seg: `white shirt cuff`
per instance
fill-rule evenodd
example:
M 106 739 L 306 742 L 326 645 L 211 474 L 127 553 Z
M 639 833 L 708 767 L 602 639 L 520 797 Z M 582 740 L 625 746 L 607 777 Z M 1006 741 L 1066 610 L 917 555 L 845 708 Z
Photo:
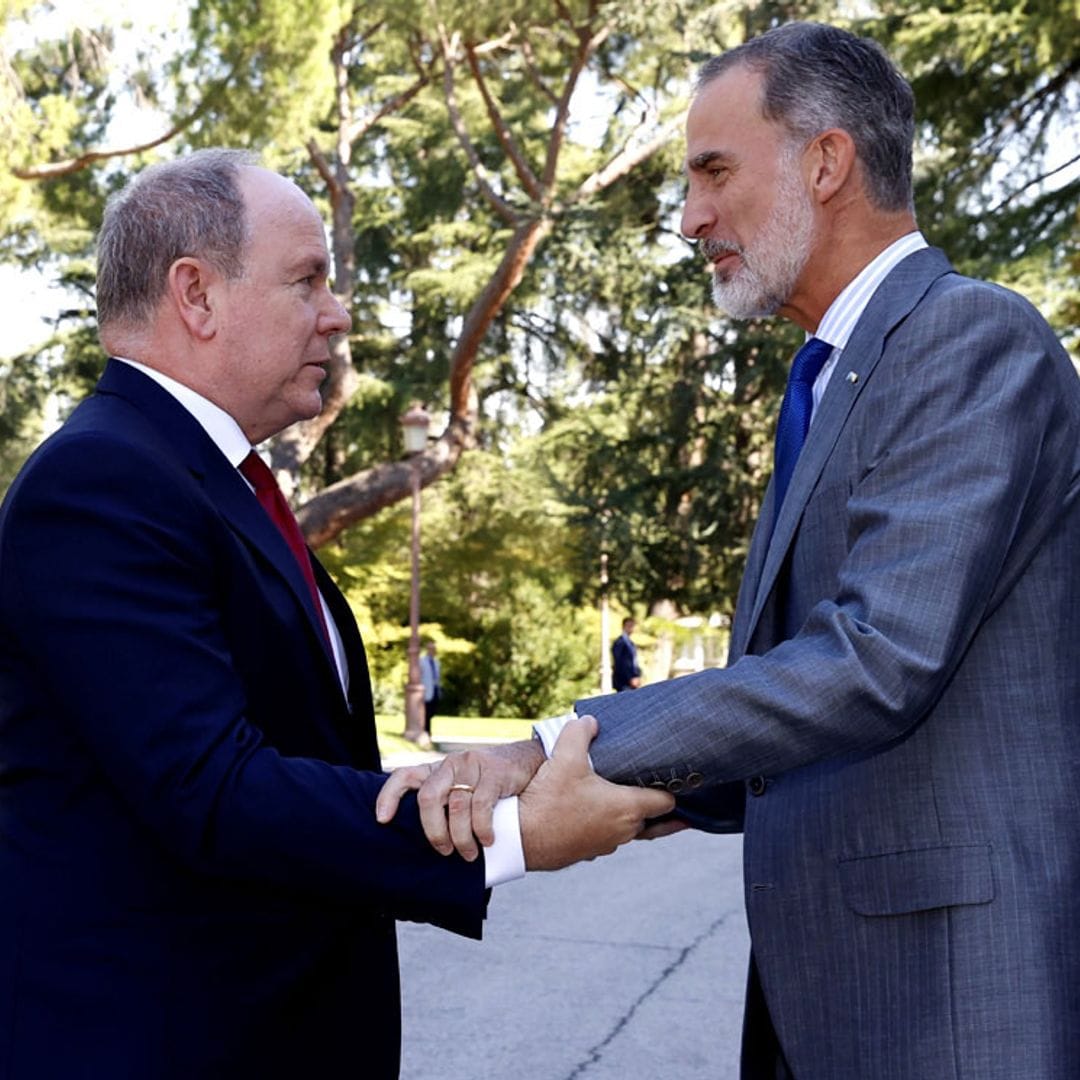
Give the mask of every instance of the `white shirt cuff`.
M 499 800 L 494 807 L 492 822 L 495 838 L 492 845 L 484 849 L 485 871 L 485 885 L 489 888 L 523 877 L 526 871 L 519 819 L 518 796 L 511 796 Z
M 572 710 L 559 716 L 545 718 L 534 723 L 534 732 L 541 742 L 547 757 L 551 757 L 557 740 L 566 724 L 571 720 L 577 718 L 577 713 Z

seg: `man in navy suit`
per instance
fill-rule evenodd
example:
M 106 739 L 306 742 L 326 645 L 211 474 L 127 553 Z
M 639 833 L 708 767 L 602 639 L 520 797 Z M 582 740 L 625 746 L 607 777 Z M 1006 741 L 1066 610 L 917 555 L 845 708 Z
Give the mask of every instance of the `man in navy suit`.
M 437 654 L 437 647 L 435 641 L 428 641 L 424 652 L 419 659 L 424 705 L 424 728 L 422 744 L 431 745 L 432 721 L 440 705 L 441 693 L 441 667 Z
M 612 645 L 613 671 L 613 687 L 616 692 L 637 688 L 640 684 L 641 671 L 637 661 L 637 651 L 631 636 L 636 625 L 634 620 L 628 617 L 623 620 L 621 634 Z
M 328 257 L 322 220 L 300 189 L 236 151 L 206 151 L 148 170 L 108 205 L 99 241 L 98 312 L 101 342 L 112 355 L 96 391 L 28 461 L 0 509 L 0 1080 L 193 1080 L 357 1076 L 388 1080 L 399 1073 L 399 998 L 394 919 L 418 920 L 479 938 L 490 885 L 529 868 L 561 865 L 535 836 L 577 833 L 582 853 L 605 851 L 634 835 L 655 805 L 588 773 L 585 753 L 592 727 L 580 727 L 557 769 L 540 776 L 500 831 L 511 863 L 438 857 L 424 841 L 414 801 L 391 824 L 376 820 L 375 802 L 382 785 L 365 653 L 347 603 L 304 546 L 282 500 L 251 447 L 295 421 L 317 415 L 331 336 L 347 331 L 350 319 L 328 287 Z M 595 810 L 579 824 L 578 797 Z
M 746 1080 L 1076 1080 L 1080 1068 L 1080 380 L 1055 335 L 1029 303 L 1005 289 L 963 277 L 918 233 L 912 208 L 913 101 L 910 88 L 876 44 L 828 26 L 797 23 L 778 28 L 706 63 L 686 122 L 688 190 L 682 225 L 712 266 L 716 299 L 734 317 L 780 314 L 813 336 L 795 360 L 779 422 L 775 470 L 753 538 L 733 626 L 728 667 L 577 704 L 601 724 L 590 758 L 600 776 L 677 792 L 682 816 L 708 829 L 744 831 L 745 895 L 752 946 L 743 1052 Z M 423 807 L 453 781 L 474 784 L 475 831 L 486 841 L 489 791 L 513 791 L 494 761 L 454 758 L 424 785 Z M 445 824 L 427 813 L 434 842 L 444 844 Z

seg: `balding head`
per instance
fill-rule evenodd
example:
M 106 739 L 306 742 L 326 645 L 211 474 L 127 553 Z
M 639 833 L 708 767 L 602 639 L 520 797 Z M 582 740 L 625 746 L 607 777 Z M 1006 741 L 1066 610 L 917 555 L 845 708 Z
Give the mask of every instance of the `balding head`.
M 177 259 L 187 256 L 205 259 L 229 279 L 242 275 L 249 231 L 240 179 L 242 173 L 258 162 L 249 152 L 225 149 L 207 149 L 148 168 L 108 201 L 98 240 L 97 279 L 97 320 L 104 341 L 114 327 L 136 334 L 149 325 L 166 290 L 170 268 Z

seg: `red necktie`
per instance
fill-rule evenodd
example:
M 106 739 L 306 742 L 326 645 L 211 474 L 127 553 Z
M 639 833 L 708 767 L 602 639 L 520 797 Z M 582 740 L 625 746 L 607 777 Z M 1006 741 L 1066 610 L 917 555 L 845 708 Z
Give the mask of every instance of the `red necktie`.
M 308 550 L 302 532 L 271 471 L 254 450 L 239 464 L 239 470 L 254 488 L 257 499 L 285 540 L 298 564 L 306 582 L 327 644 L 330 640 L 319 592 L 316 583 Z

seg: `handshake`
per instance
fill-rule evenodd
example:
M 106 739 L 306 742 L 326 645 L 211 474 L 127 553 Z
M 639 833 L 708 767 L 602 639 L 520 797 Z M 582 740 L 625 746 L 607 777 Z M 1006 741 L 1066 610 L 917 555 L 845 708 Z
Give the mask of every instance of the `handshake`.
M 447 756 L 441 763 L 406 767 L 393 771 L 376 802 L 376 818 L 384 824 L 392 819 L 405 792 L 416 789 L 421 821 L 428 840 L 444 856 L 456 851 L 469 862 L 494 841 L 493 813 L 498 800 L 518 794 L 521 837 L 526 870 L 554 870 L 613 851 L 628 840 L 664 836 L 684 826 L 673 820 L 649 823 L 670 813 L 676 802 L 666 791 L 611 783 L 596 775 L 588 760 L 588 748 L 597 731 L 597 721 L 591 715 L 572 719 L 564 726 L 549 759 L 539 738 L 478 751 L 464 751 Z

